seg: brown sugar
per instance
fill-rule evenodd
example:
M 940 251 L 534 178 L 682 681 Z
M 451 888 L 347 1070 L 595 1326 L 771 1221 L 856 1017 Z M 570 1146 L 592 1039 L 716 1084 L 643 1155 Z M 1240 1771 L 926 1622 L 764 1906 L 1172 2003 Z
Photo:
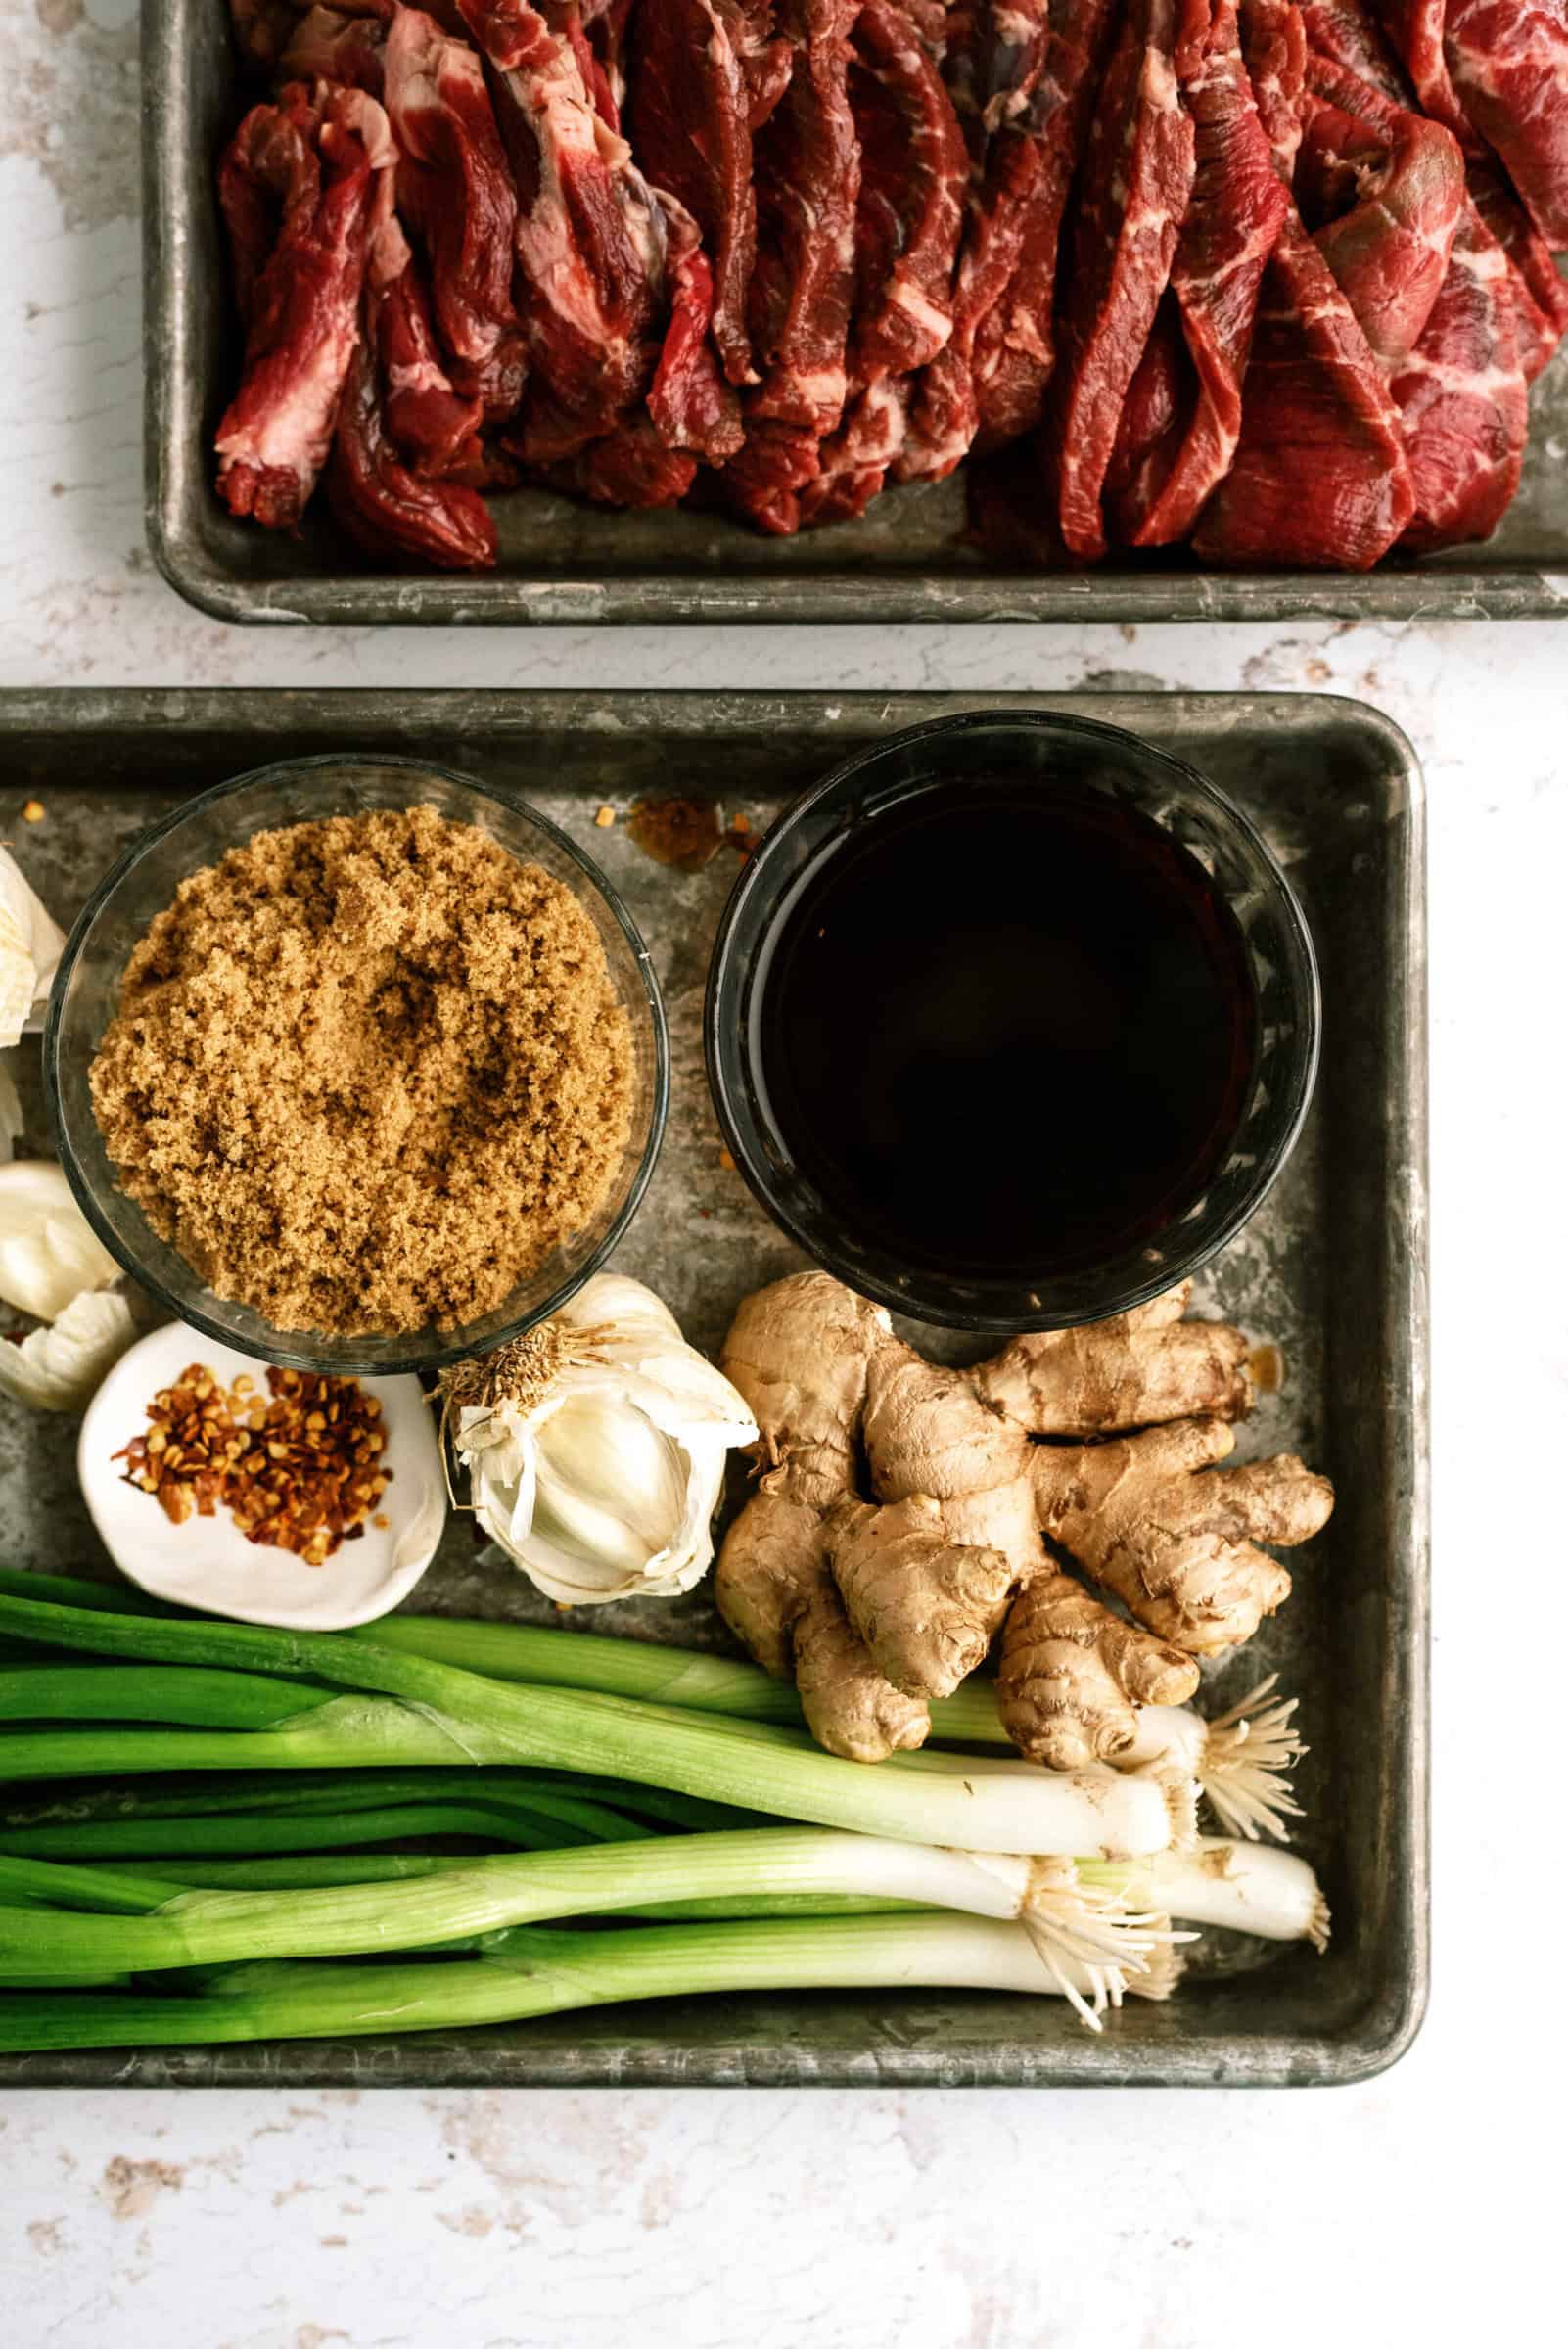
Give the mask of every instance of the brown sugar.
M 632 1099 L 632 1037 L 593 920 L 568 888 L 469 826 L 421 807 L 308 822 L 261 834 L 185 881 L 127 962 L 119 1006 L 90 1072 L 95 1114 L 121 1182 L 154 1226 L 220 1296 L 251 1304 L 276 1327 L 336 1333 L 456 1325 L 488 1313 L 601 1210 L 623 1159 Z

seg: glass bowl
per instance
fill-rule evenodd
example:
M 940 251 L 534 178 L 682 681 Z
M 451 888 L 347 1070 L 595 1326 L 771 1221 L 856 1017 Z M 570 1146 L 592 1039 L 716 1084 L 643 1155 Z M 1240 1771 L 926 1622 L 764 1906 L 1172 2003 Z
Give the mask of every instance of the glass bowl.
M 138 1283 L 179 1318 L 208 1337 L 277 1364 L 330 1373 L 385 1375 L 436 1367 L 499 1346 L 556 1311 L 609 1258 L 642 1198 L 663 1138 L 669 1094 L 668 1036 L 657 981 L 640 935 L 610 884 L 567 835 L 526 804 L 503 792 L 424 760 L 379 755 L 301 758 L 258 769 L 202 793 L 140 837 L 110 870 L 73 926 L 54 983 L 44 1034 L 45 1080 L 61 1162 L 81 1210 L 104 1244 Z M 155 916 L 170 904 L 180 882 L 261 831 L 303 821 L 416 805 L 434 806 L 447 819 L 475 824 L 522 861 L 537 865 L 570 889 L 594 922 L 632 1032 L 635 1087 L 626 1151 L 610 1194 L 593 1221 L 484 1317 L 461 1326 L 345 1334 L 279 1330 L 247 1304 L 216 1296 L 119 1187 L 91 1105 L 88 1072 L 103 1035 L 117 1011 L 122 971 Z
M 930 721 L 861 751 L 804 794 L 775 821 L 742 870 L 720 925 L 710 969 L 704 1039 L 711 1086 L 724 1139 L 764 1212 L 815 1262 L 861 1294 L 919 1320 L 990 1336 L 1069 1327 L 1131 1309 L 1175 1285 L 1216 1255 L 1256 1213 L 1294 1146 L 1311 1098 L 1318 1056 L 1320 999 L 1314 953 L 1301 906 L 1268 846 L 1243 812 L 1189 765 L 1119 728 L 1062 714 L 975 712 Z M 771 954 L 804 889 L 854 827 L 865 826 L 925 790 L 1000 774 L 1010 782 L 1099 793 L 1151 818 L 1188 849 L 1211 875 L 1239 926 L 1256 1000 L 1256 1063 L 1229 1147 L 1199 1195 L 1151 1241 L 1069 1269 L 996 1275 L 909 1267 L 874 1228 L 852 1229 L 798 1164 L 771 1113 L 761 1073 L 761 1009 Z M 928 918 L 929 908 L 910 905 L 911 923 Z

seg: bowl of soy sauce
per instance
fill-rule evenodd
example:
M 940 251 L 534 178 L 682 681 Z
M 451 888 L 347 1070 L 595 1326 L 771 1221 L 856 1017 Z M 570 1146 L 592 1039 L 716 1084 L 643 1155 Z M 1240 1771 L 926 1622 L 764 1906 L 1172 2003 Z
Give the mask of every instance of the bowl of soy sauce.
M 763 1209 L 818 1263 L 862 1293 L 919 1319 L 988 1334 L 1063 1327 L 1131 1309 L 1192 1272 L 1236 1234 L 1267 1195 L 1301 1130 L 1316 1071 L 1321 1004 L 1313 944 L 1297 898 L 1257 828 L 1227 797 L 1184 762 L 1116 727 L 1061 714 L 977 712 L 927 722 L 859 751 L 787 808 L 747 862 L 724 915 L 710 970 L 705 1028 L 710 1083 L 729 1150 Z

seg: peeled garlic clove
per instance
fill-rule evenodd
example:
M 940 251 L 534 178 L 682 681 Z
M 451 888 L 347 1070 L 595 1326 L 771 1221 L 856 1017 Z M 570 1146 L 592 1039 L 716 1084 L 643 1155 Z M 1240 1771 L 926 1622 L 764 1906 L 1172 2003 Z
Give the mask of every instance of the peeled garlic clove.
M 66 940 L 23 877 L 9 852 L 0 848 L 0 1046 L 15 1045 L 36 1001 L 49 991 Z
M 83 1410 L 110 1369 L 135 1338 L 136 1330 L 127 1302 L 119 1293 L 98 1290 L 75 1296 L 50 1327 L 38 1329 L 18 1344 L 0 1343 L 0 1391 L 28 1405 L 60 1412 Z
M 120 1267 L 97 1240 L 76 1205 L 63 1171 L 55 1162 L 23 1160 L 0 1166 L 0 1300 L 41 1320 L 54 1321 L 82 1291 L 101 1288 L 118 1279 Z

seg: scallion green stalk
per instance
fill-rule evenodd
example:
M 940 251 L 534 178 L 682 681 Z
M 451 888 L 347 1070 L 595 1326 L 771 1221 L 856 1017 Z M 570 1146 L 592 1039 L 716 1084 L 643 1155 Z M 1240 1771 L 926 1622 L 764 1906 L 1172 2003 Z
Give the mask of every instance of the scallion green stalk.
M 0 1973 L 13 1980 L 97 1969 L 144 1973 L 270 1958 L 335 1958 L 483 1943 L 517 1926 L 573 1916 L 603 1916 L 701 1902 L 816 1909 L 823 1900 L 871 1900 L 1019 1919 L 1068 1982 L 1083 1965 L 1108 1994 L 1146 1966 L 1169 1933 L 1162 1919 L 1130 1912 L 1124 1897 L 1079 1881 L 1072 1862 L 967 1853 L 865 1836 L 793 1828 L 762 1829 L 530 1856 L 480 1858 L 417 1880 L 340 1883 L 293 1892 L 181 1892 L 152 1913 L 126 1917 L 0 1910 Z
M 164 1666 L 116 1667 L 36 1664 L 0 1670 L 0 1721 L 81 1720 L 151 1721 L 203 1727 L 246 1729 L 268 1729 L 335 1701 L 335 1692 L 258 1674 Z
M 997 1853 L 1067 1851 L 1133 1856 L 1166 1848 L 1171 1828 L 1159 1787 L 1131 1777 L 1059 1774 L 989 1759 L 963 1763 L 957 1772 L 866 1768 L 821 1752 L 806 1737 L 780 1744 L 740 1734 L 721 1718 L 662 1716 L 632 1701 L 571 1690 L 500 1683 L 359 1637 L 103 1613 L 0 1597 L 0 1630 L 50 1643 L 147 1661 L 213 1666 L 309 1678 L 398 1701 L 390 1706 L 359 1701 L 352 1729 L 334 1704 L 265 1732 L 136 1731 L 106 1733 L 94 1755 L 92 1730 L 0 1740 L 0 1775 L 99 1774 L 106 1771 L 384 1764 L 407 1760 L 525 1764 L 639 1780 L 745 1808 L 870 1834 Z M 398 1737 L 418 1743 L 417 1758 Z
M 171 1896 L 152 1913 L 133 1916 L 0 1911 L 0 1971 L 13 1978 L 86 1966 L 136 1972 L 280 1958 L 352 1957 L 484 1935 L 524 1924 L 673 1900 L 782 1893 L 874 1894 L 998 1917 L 1019 1917 L 1029 1909 L 1034 1873 L 1031 1862 L 1009 1857 L 985 1858 L 904 1842 L 812 1829 L 765 1828 L 738 1834 L 685 1837 L 525 1856 L 484 1857 L 431 1879 L 273 1894 L 200 1892 Z M 3 1865 L 48 1876 L 51 1864 L 14 1861 Z M 92 1882 L 91 1871 L 69 1869 L 60 1874 Z
M 534 1931 L 511 1938 L 505 1957 L 368 1966 L 290 1963 L 240 1967 L 208 1983 L 198 1997 L 37 1991 L 0 1999 L 0 2053 L 97 2046 L 186 2045 L 454 2029 L 510 2022 L 624 2000 L 774 1990 L 956 1988 L 1033 1994 L 1063 1991 L 1026 1930 L 1016 1925 L 970 1917 L 922 1915 L 651 1926 L 623 1934 Z M 1168 1968 L 1129 1983 L 1135 1995 L 1164 1997 L 1171 1986 Z M 1101 1994 L 1087 1974 L 1075 1985 L 1085 2000 Z
M 653 1643 L 544 1627 L 398 1613 L 382 1620 L 359 1636 L 499 1680 L 581 1689 L 754 1721 L 799 1727 L 805 1717 L 794 1687 L 750 1663 Z M 978 1678 L 931 1706 L 933 1735 L 954 1742 L 1007 1745 L 992 1681 Z

